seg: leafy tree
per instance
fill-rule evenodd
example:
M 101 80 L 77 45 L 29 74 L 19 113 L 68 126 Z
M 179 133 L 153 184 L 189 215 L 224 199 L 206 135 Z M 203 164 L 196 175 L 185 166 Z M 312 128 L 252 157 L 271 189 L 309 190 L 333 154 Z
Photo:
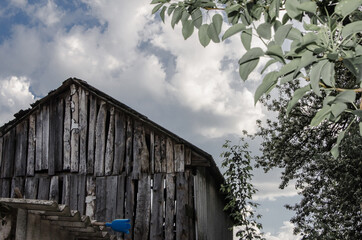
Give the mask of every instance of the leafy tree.
M 226 181 L 221 187 L 221 191 L 225 193 L 228 203 L 225 207 L 225 210 L 231 212 L 231 216 L 234 220 L 235 226 L 242 226 L 235 235 L 242 240 L 264 239 L 259 231 L 262 229 L 262 225 L 256 221 L 262 216 L 258 215 L 255 216 L 254 209 L 257 208 L 258 204 L 252 201 L 252 197 L 257 191 L 251 182 L 252 176 L 251 156 L 248 150 L 248 146 L 247 142 L 242 145 L 231 145 L 230 141 L 227 141 L 222 147 L 226 150 L 220 155 L 223 159 L 222 166 L 227 169 L 224 174 Z
M 294 210 L 297 214 L 290 220 L 296 225 L 295 232 L 301 233 L 304 239 L 362 239 L 362 214 L 361 210 L 362 196 L 362 156 L 361 152 L 362 146 L 362 138 L 359 133 L 358 124 L 353 122 L 347 135 L 340 143 L 340 153 L 338 158 L 331 157 L 329 152 L 338 139 L 338 134 L 350 123 L 353 116 L 347 113 L 343 113 L 338 121 L 332 122 L 324 121 L 317 127 L 310 127 L 309 123 L 317 111 L 323 104 L 323 98 L 311 93 L 306 97 L 301 99 L 286 117 L 286 110 L 289 98 L 299 89 L 298 83 L 290 83 L 279 89 L 279 98 L 271 101 L 264 100 L 265 105 L 271 110 L 279 113 L 276 121 L 268 120 L 266 127 L 259 123 L 260 131 L 255 135 L 264 139 L 261 146 L 262 156 L 257 158 L 257 163 L 267 171 L 275 167 L 283 168 L 281 188 L 289 184 L 291 180 L 296 180 L 296 187 L 300 192 L 302 198 L 300 202 L 294 206 L 287 206 L 288 209 Z M 337 80 L 342 82 L 347 88 L 356 86 L 356 80 L 346 68 L 340 67 L 336 73 Z
M 171 17 L 171 26 L 174 27 L 177 23 L 182 23 L 182 33 L 185 39 L 191 36 L 196 27 L 200 42 L 203 46 L 207 46 L 210 41 L 217 43 L 228 38 L 236 34 L 240 34 L 242 44 L 247 51 L 239 60 L 239 72 L 242 79 L 247 80 L 249 75 L 257 66 L 261 57 L 269 58 L 262 72 L 266 73 L 254 96 L 255 103 L 259 100 L 261 96 L 268 93 L 275 87 L 299 80 L 303 81 L 298 90 L 288 99 L 287 114 L 300 98 L 311 92 L 327 100 L 319 107 L 311 121 L 311 126 L 316 126 L 324 120 L 337 121 L 342 113 L 346 112 L 353 116 L 348 120 L 352 122 L 357 121 L 362 135 L 362 124 L 360 120 L 362 113 L 362 100 L 357 98 L 357 93 L 362 91 L 362 50 L 361 41 L 362 23 L 361 0 L 226 0 L 185 0 L 181 1 L 161 0 L 153 0 L 151 4 L 156 4 L 152 13 L 159 12 L 160 17 L 164 21 L 166 13 Z M 344 88 L 336 81 L 335 72 L 336 65 L 341 64 L 351 72 L 357 79 L 357 86 L 353 88 Z M 258 38 L 264 43 L 264 47 L 252 47 L 251 43 L 253 38 Z M 339 152 L 338 148 L 340 141 L 337 141 L 331 153 L 337 158 Z M 222 33 L 222 26 L 226 21 L 230 27 Z M 210 12 L 215 12 L 210 22 L 206 16 Z M 271 66 L 277 66 L 278 70 L 270 71 Z M 340 139 L 342 139 L 345 132 L 341 132 Z M 303 27 L 296 28 L 299 22 Z M 257 20 L 262 23 L 256 25 Z

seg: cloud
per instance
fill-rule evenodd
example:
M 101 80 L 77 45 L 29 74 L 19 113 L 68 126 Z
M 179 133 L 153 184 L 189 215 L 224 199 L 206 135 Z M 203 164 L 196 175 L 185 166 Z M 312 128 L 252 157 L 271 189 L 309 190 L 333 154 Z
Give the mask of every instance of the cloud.
M 254 186 L 259 190 L 255 195 L 253 199 L 257 201 L 265 200 L 274 201 L 279 197 L 293 197 L 298 195 L 298 193 L 294 186 L 293 182 L 283 189 L 279 189 L 279 182 L 277 181 L 270 181 L 270 178 L 269 181 L 265 182 L 258 182 L 254 183 Z

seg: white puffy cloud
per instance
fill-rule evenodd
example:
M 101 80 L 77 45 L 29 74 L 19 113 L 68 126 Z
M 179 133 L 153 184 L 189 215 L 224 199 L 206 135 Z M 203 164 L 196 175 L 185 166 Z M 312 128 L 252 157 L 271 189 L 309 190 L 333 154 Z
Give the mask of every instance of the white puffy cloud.
M 293 197 L 298 195 L 298 191 L 295 188 L 293 182 L 283 189 L 278 189 L 279 183 L 280 182 L 276 181 L 272 181 L 267 181 L 258 182 L 254 183 L 254 185 L 259 191 L 257 192 L 253 198 L 257 201 L 264 200 L 274 201 L 279 197 Z
M 21 109 L 25 109 L 31 106 L 28 105 L 34 101 L 34 97 L 29 90 L 29 82 L 27 78 L 23 77 L 12 76 L 4 79 L 0 79 L 0 125 L 1 125 L 12 119 L 12 115 L 17 112 Z

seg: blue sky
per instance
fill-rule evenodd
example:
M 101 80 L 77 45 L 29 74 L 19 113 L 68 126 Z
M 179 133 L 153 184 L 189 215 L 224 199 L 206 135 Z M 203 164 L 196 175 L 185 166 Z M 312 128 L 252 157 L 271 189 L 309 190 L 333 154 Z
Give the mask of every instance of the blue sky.
M 220 164 L 221 147 L 226 138 L 236 141 L 244 129 L 252 133 L 256 131 L 255 120 L 267 118 L 268 114 L 262 106 L 253 104 L 253 94 L 261 76 L 256 70 L 245 84 L 239 79 L 237 62 L 241 55 L 245 52 L 237 36 L 222 44 L 211 44 L 205 49 L 198 42 L 197 33 L 184 42 L 179 25 L 174 29 L 170 28 L 169 20 L 164 24 L 150 14 L 153 7 L 148 0 L 136 1 L 110 0 L 101 1 L 91 0 L 36 0 L 2 0 L 0 4 L 0 124 L 7 123 L 20 108 L 28 108 L 29 104 L 61 85 L 62 81 L 70 77 L 80 78 L 133 108 L 163 126 L 213 155 L 215 160 Z M 259 211 L 264 216 L 262 220 L 268 240 L 285 239 L 297 239 L 291 235 L 292 227 L 288 221 L 293 214 L 282 206 L 298 201 L 293 185 L 282 191 L 278 189 L 280 174 L 280 169 L 267 174 L 256 170 L 254 182 L 259 189 L 256 198 L 261 205 Z M 251 143 L 254 153 L 258 148 L 258 143 Z M 252 44 L 258 45 L 257 41 Z

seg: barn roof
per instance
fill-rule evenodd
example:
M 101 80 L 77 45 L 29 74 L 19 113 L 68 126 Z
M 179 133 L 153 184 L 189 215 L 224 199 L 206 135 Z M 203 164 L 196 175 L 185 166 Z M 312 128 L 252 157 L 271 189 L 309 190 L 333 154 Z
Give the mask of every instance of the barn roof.
M 49 92 L 48 95 L 39 100 L 32 104 L 30 109 L 24 110 L 20 110 L 18 113 L 14 114 L 15 119 L 12 120 L 1 127 L 0 128 L 0 137 L 2 136 L 19 123 L 26 118 L 44 104 L 48 102 L 55 97 L 63 93 L 68 90 L 71 85 L 74 84 L 88 91 L 99 98 L 111 105 L 119 109 L 145 123 L 151 127 L 174 139 L 180 143 L 184 144 L 189 147 L 192 151 L 192 162 L 191 166 L 196 167 L 209 167 L 213 176 L 220 183 L 224 182 L 224 179 L 213 158 L 211 155 L 194 145 L 154 122 L 147 117 L 138 112 L 126 105 L 90 85 L 85 81 L 75 78 L 70 78 L 65 80 L 62 85 L 58 88 L 54 90 Z

